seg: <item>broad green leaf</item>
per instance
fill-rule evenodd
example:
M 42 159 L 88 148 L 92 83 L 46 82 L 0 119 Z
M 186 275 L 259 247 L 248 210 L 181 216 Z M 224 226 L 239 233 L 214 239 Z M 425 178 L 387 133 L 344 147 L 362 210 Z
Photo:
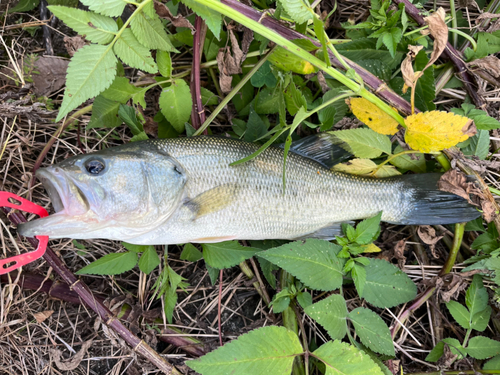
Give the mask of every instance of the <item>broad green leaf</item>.
M 286 72 L 293 72 L 299 74 L 310 74 L 315 72 L 316 68 L 312 64 L 307 61 L 300 58 L 286 49 L 278 46 L 268 57 L 268 61 L 278 68 Z
M 330 133 L 341 141 L 345 142 L 341 146 L 359 158 L 364 158 L 369 159 L 379 157 L 382 153 L 391 154 L 391 143 L 389 138 L 370 129 L 360 128 L 356 129 L 353 129 L 337 131 Z
M 207 270 L 210 280 L 212 287 L 217 281 L 220 273 L 220 269 L 214 268 L 209 266 L 208 263 L 205 262 L 205 267 L 206 265 Z
M 478 359 L 484 359 L 488 358 L 493 357 L 500 354 L 500 342 L 486 337 L 481 336 L 477 336 L 470 339 L 468 345 L 466 349 L 467 353 L 472 357 Z
M 312 297 L 310 293 L 306 292 L 300 292 L 299 294 L 298 292 L 296 299 L 297 301 L 303 309 L 304 309 L 313 304 Z
M 21 12 L 26 12 L 30 11 L 34 9 L 39 5 L 40 1 L 41 0 L 20 0 L 16 5 L 15 7 L 9 8 L 8 13 Z
M 204 88 L 205 87 L 201 87 L 201 97 L 203 105 L 206 106 L 216 105 L 219 103 L 218 96 L 209 90 Z
M 497 355 L 490 360 L 486 362 L 483 366 L 483 370 L 500 370 L 500 355 Z
M 271 65 L 267 60 L 255 73 L 251 78 L 250 81 L 253 86 L 257 88 L 261 88 L 265 85 L 270 88 L 275 87 L 277 83 L 277 79 L 272 72 Z
M 366 281 L 366 271 L 364 267 L 360 265 L 354 264 L 354 265 L 351 271 L 351 275 L 353 279 L 356 289 L 357 290 L 359 295 L 363 295 L 364 288 Z
M 379 315 L 371 310 L 362 307 L 358 307 L 349 313 L 349 318 L 352 322 L 355 328 L 357 334 L 360 338 L 361 342 L 372 350 L 378 353 L 393 356 L 395 355 L 394 347 L 389 328 Z
M 402 60 L 403 54 L 402 52 L 396 52 L 394 57 L 387 51 L 376 48 L 376 40 L 368 38 L 360 38 L 349 42 L 334 46 L 340 54 L 351 60 L 356 62 L 364 60 L 368 57 L 372 60 L 377 61 L 379 66 L 385 66 L 391 69 L 393 69 L 399 66 Z M 364 67 L 373 73 L 376 73 L 370 69 L 370 67 Z
M 473 315 L 471 321 L 471 328 L 480 332 L 483 332 L 487 327 L 491 316 L 492 308 L 489 306 L 485 306 L 487 307 L 483 310 Z
M 465 357 L 466 352 L 458 340 L 453 338 L 446 338 L 436 344 L 436 345 L 427 356 L 424 361 L 433 362 L 437 362 L 444 354 L 444 345 L 447 344 L 453 355 L 458 355 L 457 359 L 461 359 Z
M 267 326 L 247 333 L 198 359 L 185 362 L 188 367 L 197 372 L 203 375 L 228 375 L 232 374 L 245 375 L 267 374 L 278 375 L 289 375 L 292 370 L 292 365 L 295 357 L 303 352 L 299 339 L 295 333 L 283 327 L 271 326 Z
M 180 257 L 181 260 L 186 260 L 191 262 L 195 262 L 203 258 L 203 256 L 201 252 L 193 245 L 189 243 L 185 245 L 181 254 Z
M 413 154 L 404 154 L 400 156 L 394 158 L 390 160 L 390 163 L 399 168 L 412 171 L 416 173 L 426 173 L 426 163 L 425 159 L 424 154 L 416 152 Z M 394 155 L 404 151 L 402 147 L 398 145 L 394 150 Z
M 130 252 L 108 254 L 95 261 L 76 272 L 75 274 L 80 275 L 85 274 L 108 275 L 113 275 L 122 273 L 131 270 L 137 263 L 138 258 L 137 253 L 128 251 Z
M 470 312 L 470 315 L 473 316 L 478 313 L 484 310 L 488 305 L 488 293 L 486 289 L 483 284 L 482 277 L 477 274 L 473 276 L 473 279 L 469 287 L 466 292 L 466 304 Z
M 282 91 L 275 88 L 266 87 L 266 88 L 259 90 L 254 102 L 255 112 L 259 114 L 273 114 L 279 112 L 279 107 L 280 103 L 283 99 L 283 97 L 287 98 L 286 94 L 284 95 Z
M 380 233 L 380 223 L 382 212 L 378 212 L 380 213 L 375 216 L 364 220 L 359 223 L 356 228 L 356 233 L 355 242 L 359 244 L 367 244 L 373 242 L 377 238 Z
M 296 241 L 258 254 L 258 256 L 263 258 L 277 265 L 296 277 L 307 286 L 313 289 L 322 290 L 334 290 L 340 287 L 342 283 L 342 264 L 335 254 L 340 250 L 340 246 L 322 240 L 314 239 L 309 239 L 305 241 Z
M 350 103 L 351 109 L 354 115 L 362 122 L 377 133 L 388 135 L 393 135 L 397 133 L 399 123 L 392 117 L 382 110 L 377 106 L 364 98 L 351 98 Z
M 127 27 L 123 32 L 114 45 L 114 50 L 117 56 L 125 63 L 130 66 L 153 74 L 158 72 L 158 68 L 154 60 L 151 55 L 151 51 L 140 43 L 136 38 L 131 30 Z
M 127 4 L 127 2 L 123 0 L 81 0 L 82 4 L 83 4 L 89 7 L 89 9 L 106 16 L 117 17 L 121 16 L 125 7 Z
M 382 35 L 381 37 L 384 44 L 387 48 L 391 54 L 392 57 L 395 57 L 397 44 L 401 41 L 402 35 L 402 30 L 396 27 L 393 27 Z
M 124 104 L 131 99 L 133 95 L 142 90 L 141 89 L 132 85 L 126 77 L 122 77 L 116 76 L 113 82 L 110 87 L 103 91 L 101 95 L 106 98 L 120 103 Z M 93 110 L 95 112 L 95 100 Z
M 374 306 L 382 308 L 389 308 L 409 301 L 415 298 L 417 293 L 416 286 L 407 275 L 395 266 L 384 260 L 371 258 L 370 264 L 365 267 L 367 277 L 363 294 L 361 297 Z
M 467 223 L 465 227 L 465 231 L 473 231 L 484 232 L 485 230 L 483 225 L 483 221 L 482 217 L 480 217 Z
M 326 372 L 325 375 L 383 375 L 383 373 L 379 366 L 365 353 L 355 347 L 337 340 L 335 341 L 329 341 L 313 352 L 314 356 L 318 357 L 321 361 L 325 363 Z
M 162 22 L 157 16 L 153 18 L 150 17 L 143 12 L 139 12 L 131 21 L 131 29 L 136 38 L 141 44 L 149 49 L 158 49 L 164 51 L 176 51 L 164 29 Z
M 190 89 L 184 80 L 180 79 L 176 79 L 169 87 L 163 89 L 160 95 L 159 104 L 161 111 L 166 118 L 178 132 L 182 132 L 184 129 L 184 125 L 190 118 L 192 106 L 192 99 Z
M 170 77 L 172 73 L 172 62 L 171 57 L 169 52 L 165 51 L 158 51 L 156 55 L 156 60 L 158 67 L 158 69 L 160 73 L 163 77 L 170 78 Z
M 455 301 L 449 301 L 446 305 L 450 313 L 458 324 L 466 329 L 470 328 L 470 322 L 471 318 L 470 313 L 467 309 L 466 307 Z
M 202 245 L 203 249 L 203 256 L 207 264 L 214 268 L 220 269 L 229 268 L 238 264 L 251 257 L 261 250 L 249 247 L 245 247 L 241 245 L 236 241 L 225 241 L 227 242 L 213 243 L 207 243 Z
M 128 250 L 137 253 L 145 252 L 150 245 L 139 245 L 122 242 L 121 244 Z
M 318 118 L 322 124 L 320 128 L 321 131 L 326 131 L 330 130 L 333 126 L 335 124 L 343 118 L 344 118 L 349 109 L 343 97 L 318 112 Z M 327 92 L 323 95 L 322 102 L 323 104 L 329 101 L 335 97 L 341 94 L 341 90 L 337 88 L 338 89 L 333 89 Z
M 345 299 L 340 295 L 334 294 L 316 303 L 304 308 L 305 313 L 326 329 L 331 338 L 335 340 L 339 340 L 343 339 L 347 331 L 347 319 L 348 313 Z
M 273 313 L 278 314 L 278 313 L 282 313 L 285 309 L 287 309 L 289 305 L 291 300 L 290 295 L 290 291 L 289 293 L 288 289 L 284 289 L 278 293 L 274 296 L 272 301 L 271 304 L 273 308 Z
M 250 111 L 247 124 L 246 130 L 244 136 L 244 140 L 248 142 L 253 142 L 255 141 L 267 133 L 267 126 L 257 113 L 255 112 L 253 108 L 250 108 Z
M 118 114 L 123 121 L 129 128 L 134 136 L 136 136 L 140 134 L 144 131 L 142 123 L 137 119 L 136 111 L 133 107 L 121 104 L 118 111 Z
M 87 12 L 83 10 L 61 6 L 49 6 L 48 8 L 54 15 L 62 20 L 68 26 L 78 33 L 82 35 L 91 42 L 102 44 L 107 44 L 112 41 L 118 29 L 116 22 L 112 18 L 104 16 L 91 12 Z
M 463 103 L 461 109 L 455 108 L 450 109 L 450 111 L 458 115 L 465 116 L 473 120 L 475 124 L 477 129 L 486 130 L 491 130 L 500 128 L 500 122 L 487 114 L 488 113 L 482 110 L 476 109 L 474 105 L 467 103 Z
M 436 105 L 434 104 L 435 96 L 434 64 L 425 69 L 423 76 L 418 79 L 415 90 L 415 106 L 423 111 L 431 111 L 436 109 Z M 416 71 L 421 71 L 428 63 L 429 59 L 424 51 L 420 51 L 416 56 L 414 66 Z
M 142 254 L 139 260 L 139 269 L 146 274 L 148 274 L 152 271 L 160 264 L 160 260 L 156 251 L 154 247 L 152 246 L 148 246 L 147 248 Z
M 208 27 L 213 34 L 217 39 L 221 39 L 222 15 L 219 13 L 193 0 L 182 0 L 183 3 L 194 11 L 198 15 L 203 18 Z
M 290 17 L 297 23 L 301 24 L 306 22 L 314 17 L 314 11 L 310 7 L 308 1 L 298 0 L 278 0 Z
M 109 87 L 115 78 L 117 65 L 117 60 L 111 48 L 107 46 L 94 44 L 81 47 L 72 58 L 67 69 L 66 88 L 63 101 L 56 119 L 56 122 L 60 121 L 64 116 L 88 99 L 97 95 Z
M 472 137 L 470 139 L 469 143 L 467 147 L 461 148 L 464 155 L 475 156 L 482 160 L 483 160 L 488 156 L 490 143 L 489 131 L 485 130 L 478 130 L 478 133 Z
M 118 110 L 121 103 L 108 99 L 101 94 L 95 98 L 92 109 L 92 113 L 91 118 L 87 126 L 87 129 L 96 128 L 98 127 L 103 128 L 111 128 L 119 126 L 122 122 L 118 115 Z

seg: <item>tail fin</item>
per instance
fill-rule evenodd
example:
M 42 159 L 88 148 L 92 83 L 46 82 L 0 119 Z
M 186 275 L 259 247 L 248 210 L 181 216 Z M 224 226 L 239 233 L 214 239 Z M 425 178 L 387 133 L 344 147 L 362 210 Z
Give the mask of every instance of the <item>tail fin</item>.
M 469 221 L 475 219 L 482 214 L 476 208 L 461 197 L 451 193 L 438 190 L 437 183 L 442 174 L 434 173 L 427 174 L 405 175 L 400 177 L 406 188 L 414 191 L 413 197 L 414 201 L 413 210 L 398 224 L 425 225 L 450 224 Z

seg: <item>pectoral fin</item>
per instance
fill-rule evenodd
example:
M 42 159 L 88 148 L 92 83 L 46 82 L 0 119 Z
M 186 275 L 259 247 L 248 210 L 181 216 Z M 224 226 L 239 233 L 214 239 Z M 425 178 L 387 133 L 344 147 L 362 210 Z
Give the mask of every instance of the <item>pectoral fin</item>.
M 228 206 L 235 201 L 239 189 L 236 184 L 224 184 L 211 189 L 204 192 L 183 204 L 193 213 L 193 221 L 201 217 L 221 210 Z

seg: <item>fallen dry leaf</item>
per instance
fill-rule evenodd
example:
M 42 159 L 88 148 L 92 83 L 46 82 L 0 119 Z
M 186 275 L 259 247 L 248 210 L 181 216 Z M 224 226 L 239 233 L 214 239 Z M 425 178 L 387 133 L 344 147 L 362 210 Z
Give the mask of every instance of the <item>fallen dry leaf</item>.
M 53 314 L 54 310 L 45 310 L 47 311 L 40 312 L 33 314 L 37 323 L 41 323 L 51 316 Z
M 406 57 L 403 61 L 401 65 L 401 70 L 403 77 L 405 83 L 403 89 L 403 93 L 407 93 L 406 92 L 409 87 L 414 88 L 417 81 L 421 74 L 416 75 L 414 71 L 412 63 L 416 56 L 423 47 L 424 46 L 415 46 L 409 45 L 408 47 L 409 51 Z
M 219 74 L 219 83 L 222 92 L 227 93 L 231 91 L 232 89 L 232 77 L 228 72 L 226 68 L 225 57 L 225 51 L 224 49 L 220 49 L 217 55 L 216 60 L 218 64 Z
M 468 66 L 470 72 L 477 76 L 478 76 L 494 86 L 500 87 L 500 59 L 494 55 L 490 55 L 480 59 L 467 63 L 467 68 Z
M 481 208 L 483 211 L 483 216 L 485 220 L 489 223 L 493 221 L 497 216 L 498 215 L 495 210 L 493 203 L 488 200 L 485 199 L 481 201 Z
M 445 10 L 441 7 L 435 12 L 430 16 L 423 18 L 429 27 L 430 33 L 434 39 L 433 51 L 432 52 L 429 61 L 425 67 L 422 71 L 424 71 L 436 61 L 439 57 L 446 47 L 448 39 L 448 28 L 445 22 Z
M 63 41 L 66 49 L 70 57 L 71 57 L 75 54 L 77 50 L 81 48 L 87 44 L 84 37 L 80 35 L 76 35 L 78 36 L 70 37 L 64 37 Z
M 417 231 L 418 235 L 423 242 L 428 245 L 432 253 L 435 258 L 439 258 L 435 252 L 435 246 L 438 241 L 442 238 L 443 238 L 443 235 L 440 236 L 436 235 L 436 232 L 434 228 L 428 225 L 421 225 L 423 226 L 419 226 Z
M 463 173 L 458 171 L 453 168 L 442 175 L 437 185 L 439 190 L 449 192 L 459 196 L 467 200 L 469 203 L 474 204 L 470 196 L 472 194 L 478 195 L 480 193 L 478 189 L 477 190 L 472 182 L 468 182 L 466 177 Z
M 50 349 L 52 360 L 55 363 L 59 370 L 64 371 L 71 371 L 77 368 L 81 362 L 86 353 L 88 349 L 92 344 L 93 340 L 88 340 L 82 344 L 81 349 L 72 357 L 66 360 L 62 360 L 62 351 L 55 349 Z
M 398 262 L 398 267 L 402 269 L 403 269 L 406 261 L 406 256 L 405 258 L 404 253 L 406 246 L 406 241 L 407 240 L 403 239 L 399 241 L 398 241 L 394 248 L 394 258 L 396 258 Z
M 155 10 L 159 17 L 164 18 L 170 20 L 175 27 L 183 27 L 191 29 L 192 33 L 194 33 L 195 29 L 193 25 L 185 18 L 181 15 L 173 16 L 169 9 L 165 4 L 155 1 L 154 4 Z

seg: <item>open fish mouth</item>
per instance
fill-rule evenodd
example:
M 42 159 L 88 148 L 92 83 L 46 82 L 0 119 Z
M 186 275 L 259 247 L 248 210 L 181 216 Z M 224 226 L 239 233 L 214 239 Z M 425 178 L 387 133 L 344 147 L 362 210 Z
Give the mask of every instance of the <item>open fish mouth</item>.
M 73 219 L 80 217 L 89 211 L 90 207 L 85 195 L 65 172 L 60 168 L 51 166 L 47 168 L 41 168 L 36 172 L 36 176 L 40 181 L 47 192 L 53 206 L 55 213 L 47 217 L 38 219 L 18 225 L 18 231 L 22 236 L 31 237 L 38 235 L 44 235 L 61 237 L 58 234 L 73 232 L 75 224 Z M 67 225 L 71 223 L 72 221 L 74 225 Z

